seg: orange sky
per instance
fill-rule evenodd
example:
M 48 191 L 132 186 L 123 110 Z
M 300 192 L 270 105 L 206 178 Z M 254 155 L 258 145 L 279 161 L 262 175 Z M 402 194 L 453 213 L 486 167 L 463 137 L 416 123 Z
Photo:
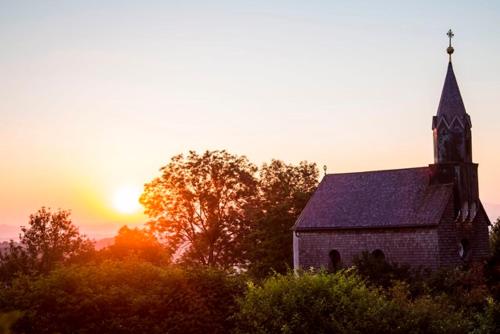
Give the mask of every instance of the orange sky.
M 258 1 L 247 4 L 222 1 L 210 4 L 203 2 L 123 2 L 106 4 L 78 1 L 55 5 L 33 1 L 0 3 L 0 43 L 4 46 L 0 58 L 0 239 L 16 236 L 9 227 L 26 223 L 28 215 L 43 205 L 73 210 L 73 219 L 83 231 L 96 238 L 112 235 L 122 224 L 139 225 L 147 219 L 141 214 L 120 214 L 113 206 L 113 194 L 122 186 L 140 187 L 158 174 L 158 170 L 174 155 L 191 150 L 226 149 L 235 154 L 244 154 L 257 164 L 276 158 L 291 162 L 306 160 L 328 165 L 328 172 L 339 172 L 423 166 L 433 162 L 431 119 L 437 108 L 446 69 L 446 32 L 451 25 L 455 32 L 454 67 L 467 110 L 473 121 L 473 159 L 479 163 L 480 192 L 491 218 L 500 216 L 500 160 L 499 147 L 500 65 L 497 61 L 500 11 L 497 5 L 479 2 L 473 5 L 454 2 L 402 4 L 398 2 L 379 2 L 375 5 L 355 1 L 343 3 L 333 1 L 287 2 Z

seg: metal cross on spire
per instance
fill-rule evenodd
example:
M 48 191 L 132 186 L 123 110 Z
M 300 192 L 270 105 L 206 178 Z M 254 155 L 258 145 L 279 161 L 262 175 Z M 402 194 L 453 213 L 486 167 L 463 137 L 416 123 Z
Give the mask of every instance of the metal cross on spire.
M 451 40 L 454 36 L 454 34 L 452 30 L 450 28 L 446 35 L 449 37 L 449 47 L 447 48 L 447 52 L 449 55 L 449 60 L 451 63 L 451 55 L 453 54 L 454 50 L 454 49 L 451 44 Z
M 451 46 L 451 40 L 454 36 L 454 34 L 452 30 L 450 28 L 446 35 L 449 37 L 449 46 Z

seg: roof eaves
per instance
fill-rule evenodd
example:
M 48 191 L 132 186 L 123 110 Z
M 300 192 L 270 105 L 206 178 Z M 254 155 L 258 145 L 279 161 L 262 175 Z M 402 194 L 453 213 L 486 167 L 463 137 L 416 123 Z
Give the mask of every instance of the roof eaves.
M 293 231 L 300 232 L 322 232 L 334 230 L 384 230 L 389 229 L 422 228 L 430 228 L 439 226 L 435 223 L 430 223 L 428 224 L 407 224 L 379 226 L 361 226 L 339 227 L 317 227 L 303 228 L 305 227 L 299 228 L 292 228 Z

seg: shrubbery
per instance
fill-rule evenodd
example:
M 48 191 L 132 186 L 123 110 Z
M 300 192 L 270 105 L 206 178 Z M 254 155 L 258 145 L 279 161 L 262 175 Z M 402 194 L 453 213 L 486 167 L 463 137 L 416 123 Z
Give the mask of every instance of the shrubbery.
M 250 285 L 246 295 L 240 302 L 241 306 L 239 316 L 239 333 L 441 333 L 467 333 L 473 323 L 462 312 L 443 300 L 427 296 L 411 300 L 406 284 L 398 284 L 389 294 L 377 288 L 369 288 L 361 278 L 352 272 L 338 272 L 334 274 L 320 273 L 304 273 L 299 276 L 289 275 L 280 275 L 267 279 L 262 286 Z
M 12 311 L 10 312 L 4 313 L 0 313 L 0 334 L 8 334 L 12 333 L 11 329 L 15 322 L 19 320 L 21 318 L 22 314 L 21 312 L 17 311 Z
M 159 267 L 147 262 L 127 261 L 64 267 L 55 270 L 46 276 L 33 280 L 29 277 L 21 277 L 15 280 L 10 288 L 0 291 L 0 306 L 2 310 L 21 310 L 25 314 L 15 325 L 16 332 L 29 333 L 226 333 L 234 326 L 231 317 L 236 311 L 236 298 L 243 293 L 244 286 L 238 278 L 210 269 L 195 269 L 183 270 L 172 267 Z
M 393 281 L 403 281 L 408 282 L 414 279 L 419 279 L 423 273 L 420 269 L 412 269 L 408 266 L 400 265 L 396 263 L 389 263 L 383 258 L 375 256 L 366 251 L 358 255 L 353 260 L 353 264 L 357 272 L 371 284 L 385 288 L 392 286 Z
M 453 305 L 460 305 L 474 311 L 480 311 L 485 305 L 486 298 L 491 294 L 492 285 L 488 286 L 488 276 L 485 272 L 485 266 L 477 263 L 464 268 L 443 268 L 433 271 L 421 268 L 412 268 L 408 266 L 402 266 L 395 263 L 388 263 L 385 259 L 377 258 L 366 252 L 364 252 L 355 258 L 354 265 L 358 274 L 367 281 L 369 285 L 390 289 L 400 282 L 406 285 L 412 298 L 428 295 L 436 297 L 446 297 Z
M 12 329 L 16 333 L 253 333 L 493 333 L 500 318 L 500 308 L 491 297 L 479 305 L 462 304 L 448 293 L 422 293 L 413 297 L 409 283 L 395 280 L 385 289 L 369 283 L 353 270 L 341 271 L 331 274 L 325 272 L 278 275 L 267 278 L 258 284 L 247 280 L 242 274 L 231 274 L 207 268 L 181 268 L 177 266 L 159 266 L 143 260 L 129 258 L 122 260 L 61 267 L 46 275 L 37 277 L 21 276 L 13 280 L 11 285 L 0 289 L 0 313 L 11 313 L 21 317 Z M 469 292 L 463 290 L 462 298 L 467 298 Z

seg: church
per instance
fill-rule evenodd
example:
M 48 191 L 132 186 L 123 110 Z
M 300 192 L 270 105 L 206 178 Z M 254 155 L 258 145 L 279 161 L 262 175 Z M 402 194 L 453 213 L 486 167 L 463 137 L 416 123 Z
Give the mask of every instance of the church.
M 450 43 L 453 36 L 451 29 L 448 33 L 450 42 L 447 52 L 449 56 L 448 67 L 436 115 L 431 119 L 434 143 L 434 163 L 424 167 L 334 174 L 326 174 L 313 195 L 298 218 L 293 228 L 293 252 L 295 269 L 324 268 L 329 270 L 351 265 L 354 257 L 365 251 L 391 262 L 435 269 L 442 267 L 450 267 L 481 260 L 489 256 L 488 229 L 490 222 L 479 197 L 478 184 L 478 165 L 472 161 L 471 119 L 465 108 L 453 69 L 451 57 L 454 50 Z

